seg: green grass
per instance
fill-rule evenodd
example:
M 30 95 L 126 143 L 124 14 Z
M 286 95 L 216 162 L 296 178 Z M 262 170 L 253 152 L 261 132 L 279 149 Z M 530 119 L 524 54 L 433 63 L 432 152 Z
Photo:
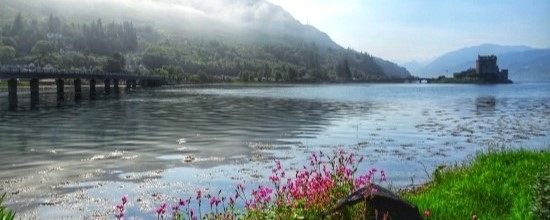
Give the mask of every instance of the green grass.
M 532 212 L 534 205 L 534 199 L 536 192 L 533 187 L 537 181 L 536 176 L 542 173 L 549 173 L 543 171 L 550 168 L 550 150 L 538 151 L 539 152 L 524 150 L 513 151 L 509 150 L 501 150 L 480 154 L 472 161 L 462 166 L 446 167 L 439 167 L 433 174 L 432 181 L 420 190 L 406 192 L 403 196 L 412 203 L 417 205 L 420 211 L 429 210 L 431 214 L 430 219 L 471 219 L 474 214 L 480 219 L 537 219 Z
M 15 212 L 7 207 L 6 207 L 2 204 L 4 199 L 6 195 L 5 193 L 1 196 L 0 197 L 0 220 L 13 220 L 15 217 Z

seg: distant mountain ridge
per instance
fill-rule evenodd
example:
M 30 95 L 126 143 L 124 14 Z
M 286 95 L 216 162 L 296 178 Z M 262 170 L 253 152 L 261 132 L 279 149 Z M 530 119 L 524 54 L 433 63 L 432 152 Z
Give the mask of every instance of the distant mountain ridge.
M 454 73 L 471 68 L 475 68 L 475 61 L 478 55 L 488 55 L 495 54 L 498 58 L 497 63 L 501 69 L 508 69 L 510 74 L 509 78 L 514 81 L 527 81 L 546 80 L 550 81 L 550 49 L 538 49 L 526 46 L 507 46 L 492 44 L 483 44 L 478 46 L 468 47 L 453 51 L 442 55 L 426 65 L 414 67 L 414 63 L 405 64 L 414 75 L 425 77 L 435 77 L 443 75 L 450 76 Z
M 409 71 L 404 67 L 397 65 L 396 64 L 381 58 L 375 57 L 374 60 L 382 69 L 385 73 L 392 77 L 402 78 L 406 78 L 411 76 Z

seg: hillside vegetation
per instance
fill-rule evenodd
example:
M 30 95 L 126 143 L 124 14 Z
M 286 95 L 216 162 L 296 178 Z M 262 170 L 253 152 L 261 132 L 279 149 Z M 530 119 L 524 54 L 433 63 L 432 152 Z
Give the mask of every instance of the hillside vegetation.
M 365 53 L 343 48 L 333 42 L 327 35 L 308 25 L 302 25 L 281 8 L 259 0 L 252 4 L 227 3 L 223 0 L 216 1 L 226 4 L 235 4 L 239 9 L 228 14 L 237 19 L 228 23 L 203 15 L 195 15 L 187 8 L 184 14 L 175 13 L 172 21 L 165 17 L 154 17 L 161 9 L 146 11 L 133 0 L 126 0 L 127 5 L 112 3 L 110 10 L 100 10 L 96 13 L 99 17 L 91 19 L 90 12 L 83 11 L 79 14 L 56 15 L 60 6 L 73 7 L 76 11 L 82 10 L 73 3 L 59 0 L 59 5 L 51 4 L 46 7 L 38 1 L 10 1 L 1 7 L 2 13 L 0 17 L 2 37 L 0 44 L 0 64 L 25 64 L 32 63 L 41 67 L 48 66 L 58 70 L 99 71 L 117 72 L 122 71 L 134 72 L 138 74 L 152 74 L 164 76 L 176 82 L 210 82 L 236 80 L 245 81 L 285 81 L 289 82 L 304 81 L 312 82 L 321 81 L 384 81 L 409 76 L 408 72 L 403 68 Z M 186 6 L 207 13 L 216 13 L 212 7 L 187 2 Z M 126 14 L 122 15 L 123 19 L 114 19 L 117 9 L 133 11 L 135 15 Z M 155 6 L 164 8 L 168 1 L 159 1 Z M 81 1 L 82 5 L 93 4 L 93 0 Z M 107 7 L 109 3 L 103 3 L 99 6 Z M 180 18 L 180 25 L 173 24 Z

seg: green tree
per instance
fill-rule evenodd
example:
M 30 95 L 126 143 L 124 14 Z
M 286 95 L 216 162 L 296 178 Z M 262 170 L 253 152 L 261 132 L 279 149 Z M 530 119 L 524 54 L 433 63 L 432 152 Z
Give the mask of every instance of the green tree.
M 62 24 L 60 19 L 59 18 L 54 16 L 51 13 L 50 15 L 47 22 L 47 31 L 51 33 L 56 33 L 60 32 L 62 28 Z
M 349 65 L 349 63 L 347 59 L 342 60 L 344 61 L 338 62 L 338 63 L 336 67 L 336 71 L 337 77 L 341 80 L 347 81 L 352 79 L 352 76 L 351 71 Z
M 54 43 L 50 41 L 42 40 L 38 40 L 32 48 L 31 53 L 37 55 L 44 56 L 51 53 L 55 52 L 56 48 Z
M 154 69 L 152 72 L 154 75 L 162 77 L 169 77 L 169 73 L 166 69 L 162 68 L 158 69 Z
M 171 49 L 164 47 L 149 47 L 143 56 L 142 60 L 144 64 L 148 67 L 152 69 L 156 69 L 164 67 L 162 66 L 167 66 L 171 64 L 174 59 L 174 53 Z
M 344 73 L 344 80 L 351 80 L 352 78 L 352 74 L 350 69 L 349 64 L 347 59 L 344 59 L 343 63 Z
M 298 73 L 295 68 L 289 67 L 287 73 L 288 81 L 292 82 L 297 80 L 298 74 Z
M 251 76 L 251 74 L 249 72 L 245 71 L 239 73 L 239 77 L 240 81 L 244 82 L 248 82 L 250 80 Z
M 271 69 L 267 63 L 265 64 L 264 65 L 262 73 L 262 77 L 265 77 L 267 80 L 271 75 L 271 71 L 272 73 Z
M 17 36 L 24 32 L 25 27 L 25 23 L 21 14 L 22 13 L 18 13 L 18 14 L 14 20 L 12 25 L 11 27 L 10 36 Z
M 14 58 L 15 56 L 15 50 L 13 47 L 4 45 L 0 45 L 0 63 L 2 63 L 6 61 L 8 61 Z
M 282 74 L 278 71 L 273 71 L 271 75 L 271 78 L 275 80 L 277 82 L 282 79 Z
M 181 67 L 173 65 L 170 65 L 162 69 L 164 69 L 167 71 L 167 75 L 168 79 L 176 81 L 180 81 L 183 77 L 183 71 Z
M 104 68 L 104 71 L 114 73 L 118 73 L 123 72 L 126 64 L 125 65 L 125 60 L 122 54 L 119 53 L 115 53 L 109 58 L 105 64 Z

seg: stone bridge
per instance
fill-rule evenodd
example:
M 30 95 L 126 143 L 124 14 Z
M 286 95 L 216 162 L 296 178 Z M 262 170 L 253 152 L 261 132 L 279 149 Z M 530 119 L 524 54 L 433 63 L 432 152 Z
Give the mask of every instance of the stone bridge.
M 73 79 L 75 100 L 78 101 L 82 99 L 82 80 L 87 80 L 90 91 L 90 99 L 95 99 L 96 95 L 96 80 L 104 82 L 105 93 L 109 94 L 111 91 L 111 83 L 115 91 L 119 91 L 119 85 L 121 80 L 125 81 L 126 89 L 136 89 L 138 83 L 141 87 L 154 86 L 160 86 L 165 83 L 165 79 L 161 77 L 151 76 L 144 76 L 128 73 L 108 73 L 102 72 L 52 71 L 27 71 L 23 69 L 9 69 L 0 71 L 0 80 L 7 80 L 8 84 L 8 89 L 9 109 L 16 109 L 18 101 L 17 94 L 17 86 L 19 80 L 30 80 L 31 107 L 39 103 L 39 88 L 40 80 L 47 79 L 55 79 L 57 90 L 57 100 L 62 102 L 65 98 L 64 93 L 65 83 L 63 81 Z

